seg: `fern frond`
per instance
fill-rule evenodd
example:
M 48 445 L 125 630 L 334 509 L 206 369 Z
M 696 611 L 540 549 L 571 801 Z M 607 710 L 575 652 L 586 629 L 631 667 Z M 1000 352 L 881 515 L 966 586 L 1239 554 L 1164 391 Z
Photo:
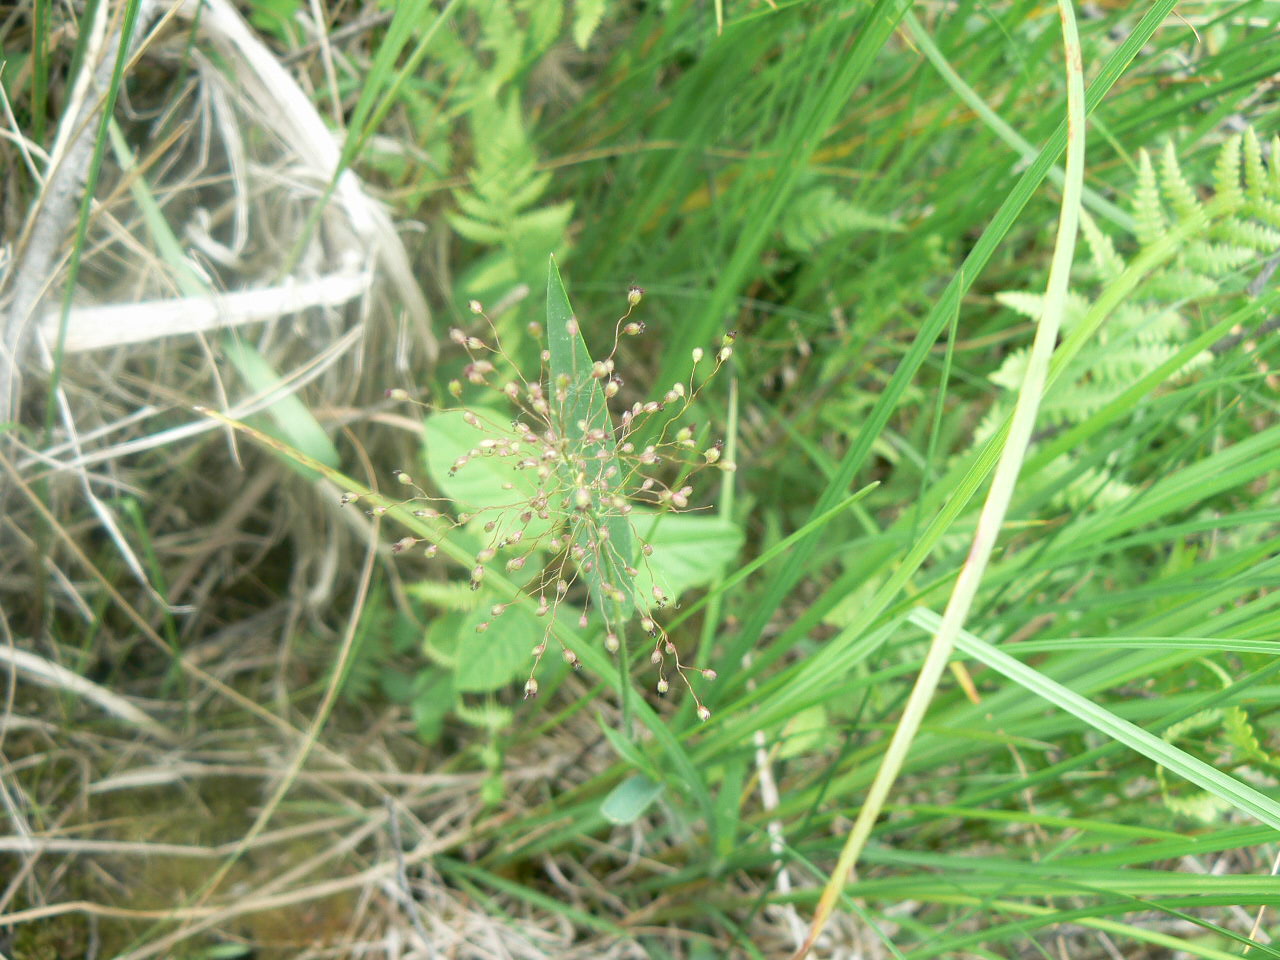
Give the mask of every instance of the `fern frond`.
M 1249 202 L 1248 213 L 1252 216 L 1273 228 L 1280 228 L 1280 202 L 1264 197 Z M 1276 165 L 1272 165 L 1273 173 Z M 1273 195 L 1280 195 L 1279 191 Z
M 1144 344 L 1155 344 L 1178 343 L 1185 339 L 1187 331 L 1187 320 L 1174 308 L 1154 309 L 1148 304 L 1126 305 L 1117 310 L 1114 326 L 1127 330 L 1136 342 Z
M 522 184 L 534 175 L 536 157 L 526 135 L 519 98 L 512 94 L 505 99 L 505 103 L 494 102 L 474 107 L 471 119 L 475 154 L 474 164 L 471 176 L 473 189 L 483 197 L 501 196 L 509 193 L 512 186 Z
M 456 190 L 454 194 L 454 199 L 463 214 L 475 220 L 488 221 L 495 219 L 495 207 L 489 200 L 470 190 Z
M 1085 380 L 1063 385 L 1047 393 L 1041 406 L 1041 418 L 1048 424 L 1054 426 L 1066 426 L 1081 422 L 1107 404 L 1126 388 L 1127 384 L 1109 377 L 1105 379 Z M 1100 373 L 1110 372 L 1100 364 L 1098 368 Z
M 459 719 L 474 727 L 495 732 L 503 730 L 510 726 L 514 719 L 514 712 L 509 708 L 501 705 L 488 696 L 481 704 L 469 704 L 459 696 L 454 705 L 454 712 Z
M 1248 126 L 1244 132 L 1243 144 L 1245 191 L 1250 201 L 1262 200 L 1267 191 L 1267 180 L 1260 143 L 1253 128 Z
M 480 22 L 482 32 L 477 46 L 491 55 L 491 62 L 484 78 L 485 94 L 495 98 L 501 89 L 516 73 L 522 65 L 524 49 L 524 38 L 523 33 L 508 0 L 487 0 Z
M 445 27 L 437 32 L 432 42 L 432 56 L 447 68 L 457 101 L 471 105 L 468 111 L 500 99 L 504 87 L 559 39 L 565 5 L 563 0 L 463 0 L 459 5 L 472 15 L 455 15 Z
M 526 59 L 538 56 L 548 49 L 558 40 L 564 17 L 564 4 L 559 0 L 517 0 L 516 9 L 525 16 L 526 26 Z
M 1222 209 L 1233 210 L 1238 208 L 1244 204 L 1244 194 L 1241 188 L 1240 178 L 1241 174 L 1241 137 L 1237 135 L 1230 138 L 1221 148 L 1214 169 L 1215 199 Z
M 518 217 L 511 223 L 508 233 L 511 246 L 518 249 L 526 249 L 553 250 L 566 231 L 573 214 L 574 205 L 572 201 L 535 209 Z
M 580 50 L 586 50 L 593 35 L 604 16 L 606 5 L 604 0 L 576 0 L 574 20 L 572 32 L 574 40 Z
M 1215 295 L 1219 289 L 1219 284 L 1209 276 L 1181 270 L 1164 270 L 1153 274 L 1140 284 L 1134 295 L 1142 299 L 1162 303 L 1200 299 Z
M 501 243 L 505 235 L 505 231 L 498 227 L 456 213 L 446 212 L 445 217 L 453 230 L 466 239 L 481 245 L 495 245 Z
M 1149 154 L 1144 150 L 1139 152 L 1139 171 L 1137 185 L 1134 196 L 1135 203 L 1134 208 L 1137 239 L 1142 246 L 1154 245 L 1166 232 L 1167 224 L 1161 203 L 1156 174 L 1151 162 Z
M 1114 347 L 1100 352 L 1092 372 L 1101 383 L 1115 383 L 1117 395 L 1125 386 L 1166 361 L 1178 352 L 1179 346 L 1167 343 L 1134 343 L 1121 347 Z
M 1188 244 L 1184 252 L 1184 266 L 1213 277 L 1225 275 L 1256 258 L 1255 251 L 1246 247 L 1197 241 Z
M 1089 248 L 1093 262 L 1100 278 L 1104 281 L 1113 280 L 1123 272 L 1125 265 L 1124 260 L 1117 253 L 1112 239 L 1099 229 L 1095 220 L 1082 209 L 1080 220 L 1080 226 Z
M 1272 197 L 1280 196 L 1280 135 L 1273 135 L 1270 145 L 1270 156 L 1272 160 L 1268 170 L 1268 178 L 1269 186 L 1267 192 Z
M 780 226 L 784 241 L 792 249 L 798 252 L 809 252 L 838 236 L 861 231 L 886 231 L 899 232 L 905 228 L 894 219 L 871 213 L 841 197 L 833 187 L 824 185 L 801 193 L 785 214 Z
M 535 175 L 528 176 L 522 184 L 515 185 L 508 193 L 506 200 L 514 210 L 521 210 L 532 205 L 540 199 L 550 185 L 553 176 L 548 170 Z
M 1214 226 L 1210 233 L 1215 238 L 1267 255 L 1280 251 L 1280 231 L 1253 221 L 1232 217 Z M 1280 218 L 1280 206 L 1265 200 L 1250 200 L 1249 205 L 1251 213 L 1261 219 L 1256 209 L 1261 206 L 1271 206 L 1276 216 Z
M 1241 754 L 1249 759 L 1272 763 L 1274 759 L 1262 746 L 1246 711 L 1238 705 L 1225 709 L 1224 728 L 1228 742 L 1239 750 Z
M 1058 459 L 1045 470 L 1046 480 L 1061 487 L 1060 493 L 1054 498 L 1056 502 L 1077 513 L 1090 509 L 1099 509 L 1117 505 L 1132 495 L 1135 489 L 1110 471 L 1092 467 L 1080 468 L 1073 458 L 1064 456 Z
M 1166 145 L 1161 158 L 1160 178 L 1164 195 L 1177 219 L 1187 219 L 1202 212 L 1202 208 L 1192 188 L 1183 175 L 1173 143 L 1169 141 Z
M 988 379 L 996 385 L 1010 391 L 1016 391 L 1020 386 L 1024 377 L 1029 355 L 1029 348 L 1022 348 L 1011 353 L 1005 357 L 998 369 L 989 375 Z
M 1216 193 L 1208 200 L 1184 173 L 1172 144 L 1165 145 L 1157 165 L 1146 151 L 1140 152 L 1132 201 L 1136 239 L 1149 265 L 1118 306 L 1112 307 L 1091 343 L 1079 351 L 1044 398 L 1039 419 L 1048 426 L 1064 428 L 1081 423 L 1142 378 L 1166 364 L 1184 348 L 1190 329 L 1188 305 L 1219 295 L 1242 292 L 1245 266 L 1280 249 L 1280 139 L 1274 141 L 1272 164 L 1265 164 L 1255 133 L 1248 131 L 1227 141 L 1216 155 L 1213 172 Z M 1120 466 L 1131 451 L 1115 451 L 1110 469 L 1090 472 L 1066 454 L 1039 480 L 1049 486 L 1058 505 L 1118 502 L 1133 491 Z M 1084 271 L 1089 283 L 1115 284 L 1129 268 L 1110 237 L 1089 216 L 1081 216 L 1081 230 L 1091 250 L 1093 271 Z M 1024 348 L 1008 354 L 988 379 L 1004 391 L 978 429 L 989 437 L 1011 406 L 1009 397 L 1020 388 L 1029 353 Z M 1039 292 L 1007 291 L 995 295 L 998 303 L 1024 316 L 1038 320 L 1045 300 Z M 1064 329 L 1076 327 L 1096 302 L 1073 290 Z M 1206 351 L 1184 363 L 1170 378 L 1188 377 L 1213 359 Z M 1089 479 L 1078 484 L 1068 479 L 1074 471 Z
M 1162 795 L 1165 805 L 1172 812 L 1205 823 L 1214 823 L 1220 821 L 1222 814 L 1231 808 L 1229 804 L 1215 795 L 1202 791 L 1186 796 L 1175 796 L 1166 784 L 1162 782 Z
M 422 580 L 406 585 L 406 591 L 416 599 L 446 612 L 469 612 L 478 608 L 482 599 L 481 595 L 470 589 L 468 582 Z
M 995 293 L 995 299 L 1010 310 L 1033 321 L 1038 322 L 1044 311 L 1044 294 L 1026 291 L 1004 291 Z M 1070 332 L 1080 321 L 1087 312 L 1090 302 L 1081 294 L 1071 290 L 1068 294 L 1062 325 L 1063 333 Z
M 536 206 L 551 185 L 551 173 L 538 170 L 538 158 L 527 133 L 519 99 L 514 94 L 498 101 L 477 105 L 471 117 L 476 150 L 468 188 L 453 191 L 459 211 L 446 214 L 448 222 L 459 235 L 474 243 L 501 248 L 501 260 L 473 274 L 470 280 L 484 290 L 483 282 L 507 283 L 529 273 L 534 264 L 542 264 L 550 252 L 563 245 L 563 239 L 573 213 L 572 203 Z
M 996 301 L 1018 314 L 1034 321 L 1038 320 L 1043 312 L 1044 294 L 1027 291 L 1002 291 L 995 294 Z

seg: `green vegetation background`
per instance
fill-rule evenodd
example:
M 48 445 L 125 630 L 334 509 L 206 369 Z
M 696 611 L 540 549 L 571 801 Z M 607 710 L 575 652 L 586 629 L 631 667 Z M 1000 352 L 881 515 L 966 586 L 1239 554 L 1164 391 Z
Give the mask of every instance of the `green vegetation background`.
M 744 536 L 718 581 L 698 571 L 671 636 L 720 679 L 698 688 L 713 716 L 699 724 L 691 698 L 650 696 L 635 730 L 618 722 L 616 675 L 555 676 L 538 700 L 520 700 L 520 656 L 492 684 L 458 646 L 472 644 L 464 566 L 377 566 L 367 598 L 352 586 L 364 545 L 346 542 L 335 611 L 364 598 L 339 706 L 326 732 L 339 745 L 375 710 L 410 719 L 397 754 L 416 770 L 475 773 L 465 826 L 429 859 L 433 878 L 509 929 L 543 928 L 597 953 L 633 941 L 650 957 L 786 957 L 828 877 L 970 544 L 993 439 L 1012 400 L 1048 268 L 1057 209 L 1066 94 L 1058 13 L 1046 4 L 764 3 L 469 0 L 341 8 L 327 26 L 342 56 L 328 79 L 298 19 L 306 3 L 248 3 L 253 23 L 338 109 L 349 162 L 401 221 L 426 225 L 414 242 L 441 347 L 439 362 L 396 368 L 390 346 L 365 358 L 355 404 L 373 408 L 389 386 L 442 394 L 465 360 L 447 342 L 447 327 L 473 325 L 468 301 L 504 305 L 497 323 L 510 352 L 528 354 L 527 322 L 543 319 L 548 254 L 555 254 L 589 345 L 608 341 L 631 283 L 643 285 L 645 334 L 620 353 L 627 385 L 644 397 L 688 375 L 690 351 L 737 331 L 735 357 L 695 408 L 695 421 L 730 440 L 739 469 L 728 484 L 698 494 Z M 1280 225 L 1260 192 L 1248 228 L 1221 218 L 1179 241 L 1094 334 L 1049 398 L 954 676 L 945 680 L 826 943 L 862 943 L 869 956 L 1175 956 L 1269 956 L 1275 894 L 1277 702 L 1277 440 L 1273 286 L 1262 277 Z M 1274 4 L 1090 5 L 1079 11 L 1090 114 L 1085 211 L 1069 317 L 1079 323 L 1124 266 L 1190 216 L 1175 187 L 1182 176 L 1195 202 L 1222 195 L 1221 147 L 1252 126 L 1270 184 L 1279 52 Z M 367 445 L 381 474 L 422 461 L 420 449 L 379 439 L 377 424 L 361 422 L 311 455 L 359 476 L 355 448 Z M 278 557 L 247 585 L 220 584 L 211 625 L 249 617 L 297 589 Z M 1135 724 L 1221 774 L 1204 789 L 1140 755 L 1113 718 Z M 329 678 L 323 637 L 296 638 L 311 681 L 286 696 L 304 727 Z M 281 500 L 313 497 L 312 481 L 253 451 Z M 171 535 L 175 520 L 154 521 L 159 481 L 140 497 L 139 541 Z M 116 690 L 177 696 L 168 678 L 106 671 Z M 121 624 L 106 614 L 72 642 L 90 662 Z M 1031 668 L 1021 681 L 980 652 L 984 642 Z M 337 502 L 318 498 L 282 522 L 304 526 Z M 175 650 L 202 640 L 160 616 Z M 136 950 L 158 928 L 119 919 Z M 234 470 L 225 445 L 208 444 L 200 460 Z M 548 771 L 536 784 L 515 773 L 537 759 Z M 322 395 L 302 393 L 333 436 Z M 1165 162 L 1143 182 L 1144 150 Z M 653 689 L 642 664 L 634 688 Z

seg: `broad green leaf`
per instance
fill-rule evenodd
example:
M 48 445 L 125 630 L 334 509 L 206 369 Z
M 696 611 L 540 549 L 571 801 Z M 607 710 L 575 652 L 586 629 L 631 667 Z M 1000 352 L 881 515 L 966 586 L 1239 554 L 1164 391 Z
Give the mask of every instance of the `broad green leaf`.
M 585 465 L 587 487 L 593 487 L 609 466 L 617 466 L 611 421 L 600 382 L 592 377 L 592 361 L 553 257 L 550 262 L 547 297 L 547 332 L 550 355 L 550 398 L 558 432 L 576 449 Z M 599 505 L 599 496 L 594 496 L 590 516 L 609 537 L 600 546 L 591 569 L 582 571 L 598 610 L 606 611 L 610 621 L 623 622 L 632 609 L 632 585 L 625 568 L 636 551 L 628 519 Z M 585 546 L 588 539 L 603 540 L 584 522 L 579 523 L 574 542 Z M 622 603 L 606 596 L 600 587 L 607 583 L 623 591 L 628 596 Z M 594 429 L 604 429 L 607 438 L 599 443 L 585 444 L 585 432 Z M 578 478 L 564 476 L 569 498 L 578 486 Z
M 494 617 L 491 602 L 473 612 L 463 614 L 457 624 L 457 643 L 454 649 L 453 687 L 460 692 L 480 692 L 500 689 L 528 673 L 532 663 L 530 651 L 542 640 L 546 625 L 523 607 L 512 605 L 499 617 Z M 476 627 L 485 622 L 490 624 L 482 634 L 477 634 Z
M 425 422 L 424 458 L 432 480 L 459 509 L 478 514 L 470 527 L 473 533 L 490 520 L 498 520 L 498 526 L 487 538 L 499 538 L 523 528 L 526 540 L 533 540 L 545 533 L 552 524 L 534 517 L 526 527 L 520 523 L 520 514 L 527 508 L 523 505 L 536 493 L 538 486 L 537 476 L 530 470 L 517 470 L 512 459 L 482 454 L 470 456 L 484 439 L 515 438 L 510 428 L 510 414 L 475 406 L 469 410 L 479 418 L 481 429 L 468 424 L 464 418 L 468 411 L 452 410 L 428 416 Z M 469 462 L 453 473 L 453 466 L 463 456 L 469 457 Z
M 460 692 L 485 692 L 501 689 L 527 674 L 532 664 L 531 649 L 544 638 L 545 624 L 520 605 L 507 605 L 501 616 L 493 617 L 492 607 L 499 602 L 495 594 L 485 591 L 485 598 L 477 610 L 438 617 L 428 628 L 424 642 L 432 659 L 448 664 L 454 670 L 453 687 Z M 477 632 L 477 626 L 488 623 L 483 632 Z
M 672 513 L 659 515 L 635 510 L 631 515 L 634 529 L 641 539 L 653 547 L 653 555 L 636 563 L 639 573 L 635 580 L 636 597 L 649 598 L 655 585 L 670 599 L 675 600 L 684 592 L 712 583 L 736 557 L 743 543 L 743 534 L 740 528 L 722 517 L 705 515 Z
M 601 813 L 606 819 L 615 824 L 622 825 L 633 823 L 650 807 L 665 790 L 664 786 L 641 774 L 635 774 L 616 786 L 607 796 L 601 806 Z

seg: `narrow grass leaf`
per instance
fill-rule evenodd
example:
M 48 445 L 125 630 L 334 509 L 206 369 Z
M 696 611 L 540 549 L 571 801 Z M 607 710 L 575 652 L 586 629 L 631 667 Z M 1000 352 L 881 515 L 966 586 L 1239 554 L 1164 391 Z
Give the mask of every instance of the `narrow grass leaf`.
M 284 393 L 266 410 L 282 437 L 288 444 L 310 458 L 331 467 L 336 467 L 340 461 L 340 456 L 332 440 L 296 394 Z M 227 337 L 222 348 L 228 360 L 234 365 L 253 393 L 266 394 L 285 389 L 285 384 L 280 376 L 253 346 L 238 338 Z
M 1253 788 L 1195 758 L 1166 741 L 1119 717 L 1110 711 L 1004 653 L 968 631 L 962 631 L 957 640 L 957 648 L 1034 693 L 1053 705 L 1070 713 L 1094 728 L 1200 787 L 1216 797 L 1267 825 L 1280 831 L 1280 804 Z M 942 619 L 932 611 L 917 608 L 909 617 L 910 621 L 925 630 L 935 632 Z
M 812 512 L 817 515 L 844 496 L 912 382 L 936 340 L 972 283 L 980 274 L 1066 146 L 1068 126 L 1063 122 L 1013 187 L 963 263 L 920 326 L 920 332 L 890 378 Z M 796 544 L 786 563 L 760 588 L 760 599 L 745 618 L 738 639 L 731 643 L 725 657 L 726 665 L 739 663 L 744 652 L 755 642 L 784 599 L 806 570 L 818 542 L 812 535 Z M 891 590 L 887 587 L 868 605 L 866 623 L 876 618 L 932 551 L 952 520 L 959 515 L 990 469 L 994 467 L 997 451 L 989 446 L 972 482 L 954 493 L 945 519 L 931 524 L 896 571 Z M 1160 0 L 1145 13 L 1118 49 L 1110 57 L 1087 90 L 1086 110 L 1091 112 L 1114 85 L 1137 54 L 1163 24 L 1176 4 L 1174 0 Z
M 58 331 L 53 351 L 53 364 L 48 391 L 50 397 L 56 394 L 61 380 L 69 316 L 76 291 L 82 256 L 86 246 L 90 216 L 108 139 L 107 133 L 123 82 L 125 69 L 141 6 L 141 0 L 127 0 L 121 19 L 121 28 L 110 80 L 102 106 L 93 153 L 88 166 L 63 294 Z M 51 432 L 57 405 L 51 402 L 46 407 L 44 428 L 46 435 Z

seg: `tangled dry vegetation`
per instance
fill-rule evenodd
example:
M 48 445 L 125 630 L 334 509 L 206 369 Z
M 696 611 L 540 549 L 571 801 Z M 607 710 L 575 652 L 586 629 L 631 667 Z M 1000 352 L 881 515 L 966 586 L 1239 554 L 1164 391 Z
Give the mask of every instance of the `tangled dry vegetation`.
M 378 483 L 374 465 L 412 460 L 420 426 L 382 396 L 386 382 L 405 382 L 436 353 L 422 279 L 445 271 L 432 227 L 395 227 L 365 183 L 338 170 L 338 148 L 313 104 L 326 98 L 298 85 L 323 74 L 328 56 L 363 56 L 361 23 L 330 46 L 317 40 L 300 63 L 280 64 L 227 2 L 208 3 L 193 22 L 194 5 L 144 3 L 121 97 L 77 268 L 71 264 L 78 210 L 118 43 L 122 5 L 104 4 L 89 44 L 94 86 L 50 88 L 60 120 L 54 157 L 42 157 L 15 118 L 29 105 L 7 105 L 2 155 L 6 178 L 3 292 L 7 431 L 0 456 L 4 505 L 0 581 L 4 705 L 0 725 L 0 793 L 8 835 L 0 839 L 0 954 L 25 957 L 190 956 L 198 944 L 254 945 L 258 956 L 628 956 L 606 941 L 569 946 L 575 933 L 516 904 L 494 904 L 441 884 L 429 862 L 481 841 L 488 817 L 473 764 L 427 749 L 401 712 L 333 702 L 335 652 L 357 631 L 375 565 L 398 584 L 388 536 L 360 512 L 337 510 L 337 491 L 244 442 L 191 408 L 202 404 L 242 418 L 295 393 Z M 591 723 L 530 740 L 506 759 L 506 809 L 540 803 L 551 784 L 609 762 Z M 573 897 L 591 874 L 548 862 L 546 871 Z M 64 75 L 77 38 L 65 24 L 53 54 L 54 76 Z M 63 336 L 59 296 L 79 268 Z M 60 336 L 66 363 L 50 375 Z

